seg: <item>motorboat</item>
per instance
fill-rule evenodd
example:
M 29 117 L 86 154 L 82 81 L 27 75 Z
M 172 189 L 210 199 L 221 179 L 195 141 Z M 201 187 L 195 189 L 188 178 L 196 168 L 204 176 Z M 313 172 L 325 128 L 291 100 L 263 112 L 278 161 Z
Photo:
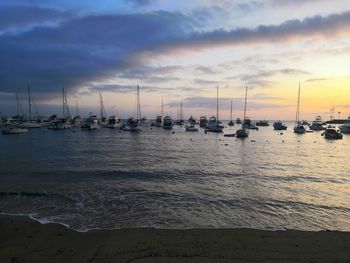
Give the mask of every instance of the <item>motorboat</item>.
M 197 124 L 197 123 L 196 119 L 192 116 L 191 115 L 187 122 L 189 122 L 195 125 Z
M 121 126 L 120 119 L 113 115 L 108 118 L 107 123 L 102 126 L 105 128 L 117 129 L 121 128 Z
M 127 121 L 126 127 L 125 125 L 123 128 L 123 130 L 126 131 L 135 132 L 139 132 L 141 131 L 141 127 L 139 125 L 139 121 L 136 119 L 132 117 L 130 117 Z
M 82 123 L 81 128 L 83 130 L 94 130 L 98 128 L 99 127 L 98 120 L 98 119 L 96 115 L 92 115 L 90 116 Z
M 53 130 L 59 130 L 70 129 L 71 127 L 70 120 L 68 119 L 62 118 L 52 121 L 51 123 L 48 127 L 48 129 Z
M 185 128 L 187 132 L 198 132 L 198 128 L 196 127 L 194 126 L 196 125 L 190 122 L 187 122 Z
M 273 126 L 274 130 L 287 130 L 287 125 L 281 122 L 281 121 L 278 121 L 274 122 Z
M 309 127 L 310 130 L 315 131 L 325 130 L 326 129 L 323 125 L 322 119 L 321 116 L 317 116 L 310 126 Z
M 218 122 L 216 117 L 214 116 L 213 116 L 209 118 L 207 129 L 204 131 L 209 132 L 219 133 L 223 132 L 223 126 L 218 123 L 220 122 Z
M 162 127 L 163 123 L 163 119 L 162 116 L 158 116 L 156 117 L 155 126 L 158 127 Z
M 239 138 L 245 138 L 249 136 L 249 132 L 246 128 L 242 127 L 242 128 L 236 131 L 236 137 Z
M 169 116 L 165 116 L 163 120 L 163 129 L 172 129 L 173 127 L 173 122 L 171 117 Z
M 349 134 L 350 132 L 350 116 L 340 128 L 341 133 L 344 133 Z
M 236 124 L 241 124 L 242 122 L 240 118 L 237 118 L 236 120 Z
M 244 121 L 242 126 L 247 129 L 255 130 L 259 130 L 259 129 L 256 125 L 252 123 L 249 117 L 246 117 L 244 120 Z
M 343 134 L 341 133 L 333 127 L 329 127 L 325 129 L 324 133 L 324 137 L 327 139 L 341 139 L 343 138 Z
M 265 127 L 269 126 L 269 122 L 266 120 L 261 120 L 255 123 L 257 124 L 254 125 L 259 126 Z
M 199 126 L 202 128 L 207 128 L 208 126 L 208 121 L 207 117 L 203 116 L 202 117 L 201 115 L 200 120 Z
M 28 129 L 20 128 L 21 127 L 11 126 L 13 127 L 8 127 L 4 130 L 2 132 L 3 135 L 9 135 L 20 134 L 27 133 L 28 131 Z

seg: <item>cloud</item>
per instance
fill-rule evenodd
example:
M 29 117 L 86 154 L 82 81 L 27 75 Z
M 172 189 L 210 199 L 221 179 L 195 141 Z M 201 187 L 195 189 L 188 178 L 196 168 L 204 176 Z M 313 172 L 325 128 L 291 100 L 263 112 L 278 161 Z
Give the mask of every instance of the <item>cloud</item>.
M 216 109 L 216 97 L 193 96 L 195 97 L 189 97 L 183 100 L 183 107 L 191 109 Z M 289 105 L 284 105 L 272 103 L 262 102 L 270 97 L 265 98 L 263 95 L 258 95 L 248 99 L 248 108 L 251 110 L 259 109 L 282 108 L 286 108 L 291 106 Z M 244 105 L 244 98 L 230 98 L 224 97 L 226 98 L 219 98 L 219 105 L 221 108 L 225 107 L 229 107 L 231 100 L 233 103 L 235 110 L 239 110 L 243 109 Z M 178 101 L 174 101 L 167 104 L 168 107 L 174 108 L 178 107 L 179 103 Z
M 329 79 L 325 78 L 314 78 L 306 80 L 306 82 L 317 82 L 326 81 Z
M 28 28 L 45 24 L 51 24 L 63 21 L 73 17 L 73 13 L 68 11 L 64 11 L 36 6 L 0 6 L 0 33 L 3 32 L 18 30 L 23 30 L 23 28 Z
M 154 0 L 123 0 L 127 3 L 130 3 L 135 6 L 137 7 L 141 7 L 149 5 L 153 3 L 154 2 L 156 1 Z
M 228 30 L 197 31 L 193 19 L 180 13 L 160 11 L 146 13 L 130 14 L 107 14 L 79 16 L 60 23 L 53 27 L 45 26 L 36 27 L 31 30 L 17 34 L 10 34 L 0 35 L 0 91 L 7 92 L 24 88 L 29 83 L 34 90 L 49 93 L 59 92 L 62 86 L 74 89 L 78 89 L 83 86 L 89 86 L 91 82 L 112 79 L 122 72 L 144 65 L 148 59 L 160 55 L 169 56 L 179 50 L 197 51 L 203 49 L 210 49 L 225 46 L 236 46 L 260 43 L 273 44 L 304 38 L 317 37 L 334 37 L 340 34 L 350 34 L 350 12 L 346 12 L 323 17 L 317 16 L 306 18 L 302 20 L 290 20 L 278 25 L 262 25 L 255 28 L 240 28 Z M 266 81 L 255 77 L 249 81 L 266 85 L 270 83 Z M 297 74 L 302 73 L 288 69 L 284 74 Z M 8 24 L 17 23 L 16 19 L 6 18 Z M 47 14 L 55 11 L 44 9 Z
M 136 53 L 154 48 L 155 44 L 164 43 L 170 39 L 185 35 L 189 28 L 190 20 L 182 14 L 160 11 L 144 14 L 112 15 L 91 15 L 84 17 L 78 17 L 62 23 L 56 27 L 37 27 L 30 31 L 17 35 L 0 35 L 0 77 L 1 91 L 9 91 L 18 90 L 30 84 L 34 90 L 50 93 L 55 92 L 63 86 L 76 89 L 93 81 L 115 77 L 119 71 L 139 66 L 139 62 L 133 61 L 130 57 Z

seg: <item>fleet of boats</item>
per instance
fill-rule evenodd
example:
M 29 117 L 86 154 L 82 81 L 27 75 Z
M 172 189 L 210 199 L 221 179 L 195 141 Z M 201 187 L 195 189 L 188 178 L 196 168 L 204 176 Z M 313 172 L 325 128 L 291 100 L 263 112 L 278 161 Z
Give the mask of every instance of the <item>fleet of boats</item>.
M 132 132 L 140 132 L 147 121 L 145 117 L 141 118 L 140 89 L 137 84 L 136 117 L 129 117 L 127 121 L 123 123 L 116 115 L 107 116 L 103 100 L 102 94 L 100 94 L 100 116 L 98 117 L 91 113 L 88 117 L 83 119 L 79 116 L 78 109 L 78 104 L 76 104 L 76 115 L 72 117 L 69 110 L 66 90 L 62 88 L 62 117 L 54 115 L 47 119 L 41 119 L 33 115 L 33 108 L 34 106 L 36 115 L 38 115 L 31 93 L 30 87 L 28 87 L 28 114 L 25 118 L 17 95 L 16 94 L 17 106 L 17 114 L 11 118 L 2 118 L 0 125 L 2 134 L 6 135 L 27 133 L 30 129 L 46 127 L 50 130 L 64 130 L 73 128 L 78 128 L 89 131 L 98 129 L 99 127 L 122 130 Z M 156 117 L 155 122 L 151 123 L 150 126 L 161 127 L 166 130 L 171 130 L 176 125 L 181 126 L 185 125 L 185 132 L 199 132 L 198 126 L 204 129 L 205 133 L 209 132 L 216 133 L 222 133 L 225 127 L 219 119 L 219 88 L 216 86 L 216 114 L 208 118 L 205 116 L 200 116 L 199 123 L 192 115 L 185 123 L 183 115 L 182 102 L 180 104 L 180 114 L 175 121 L 170 115 L 163 116 L 163 97 L 161 104 L 161 114 Z M 328 139 L 342 139 L 344 134 L 350 134 L 350 117 L 339 127 L 328 125 L 329 122 L 323 122 L 321 116 L 316 116 L 315 120 L 310 124 L 305 121 L 300 121 L 300 98 L 301 88 L 299 82 L 297 105 L 295 123 L 293 132 L 297 134 L 304 134 L 308 132 L 319 131 L 324 131 L 321 135 Z M 259 127 L 265 127 L 269 126 L 268 120 L 261 120 L 254 123 L 247 115 L 248 86 L 246 84 L 245 91 L 243 122 L 238 117 L 234 123 L 232 116 L 232 100 L 230 110 L 230 118 L 227 126 L 231 127 L 238 123 L 242 126 L 234 133 L 224 135 L 228 137 L 247 138 L 249 135 L 249 130 L 259 130 Z M 287 125 L 280 120 L 273 123 L 273 129 L 277 131 L 287 130 Z

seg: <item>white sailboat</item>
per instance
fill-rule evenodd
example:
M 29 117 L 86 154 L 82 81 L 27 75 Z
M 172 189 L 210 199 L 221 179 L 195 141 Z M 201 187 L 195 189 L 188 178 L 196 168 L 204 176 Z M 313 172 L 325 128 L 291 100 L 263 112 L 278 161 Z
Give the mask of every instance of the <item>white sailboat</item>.
M 307 133 L 305 127 L 301 124 L 300 119 L 300 83 L 299 81 L 298 96 L 297 109 L 296 114 L 296 118 L 294 130 L 294 133 L 301 134 Z
M 139 85 L 137 85 L 137 89 L 136 114 L 136 118 L 130 117 L 127 122 L 126 126 L 124 127 L 123 128 L 124 131 L 136 132 L 140 132 L 142 130 L 140 126 L 141 120 L 141 115 L 140 96 L 140 90 Z
M 102 125 L 106 124 L 107 118 L 107 116 L 103 101 L 102 95 L 101 93 L 99 94 L 100 98 L 100 115 L 99 124 Z
M 66 93 L 65 89 L 63 87 L 62 92 L 62 100 L 63 104 L 62 109 L 62 118 L 55 119 L 54 122 L 53 120 L 48 128 L 48 129 L 55 130 L 59 130 L 70 129 L 71 127 L 71 118 L 68 105 Z
M 236 133 L 236 137 L 239 138 L 244 138 L 248 137 L 249 133 L 249 132 L 246 128 L 244 124 L 243 124 L 241 128 L 242 129 L 237 130 Z M 243 120 L 247 119 L 246 118 L 246 114 L 247 98 L 247 91 L 248 89 L 246 84 L 245 100 L 244 109 L 244 116 Z
M 40 128 L 42 126 L 41 123 L 37 122 L 32 119 L 32 108 L 31 93 L 29 85 L 28 88 L 28 120 L 25 122 L 19 125 L 20 128 L 28 129 L 35 128 Z
M 217 88 L 217 98 L 216 103 L 217 108 L 216 117 L 214 116 L 210 117 L 208 122 L 208 126 L 206 130 L 204 131 L 208 132 L 221 133 L 223 132 L 223 127 L 224 126 L 220 125 L 219 116 L 219 111 L 218 94 L 218 85 Z

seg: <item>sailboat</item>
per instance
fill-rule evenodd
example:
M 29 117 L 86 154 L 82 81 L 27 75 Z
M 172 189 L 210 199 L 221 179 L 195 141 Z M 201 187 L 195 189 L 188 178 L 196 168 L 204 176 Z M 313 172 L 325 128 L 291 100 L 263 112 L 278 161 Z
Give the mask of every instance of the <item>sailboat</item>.
M 183 110 L 182 100 L 180 103 L 180 114 L 179 118 L 176 122 L 176 124 L 181 126 L 184 125 Z
M 223 131 L 223 127 L 224 126 L 220 125 L 219 118 L 219 112 L 218 95 L 218 85 L 217 88 L 217 98 L 216 103 L 217 108 L 216 117 L 214 116 L 210 117 L 208 122 L 208 126 L 206 130 L 204 131 L 207 132 L 222 133 Z
M 141 131 L 140 123 L 141 121 L 141 116 L 140 97 L 140 89 L 138 84 L 137 86 L 137 91 L 136 114 L 136 118 L 132 117 L 131 117 L 127 120 L 127 124 L 123 129 L 124 131 L 137 132 Z
M 234 126 L 234 123 L 232 119 L 232 99 L 231 101 L 230 116 L 230 123 L 229 121 L 228 126 Z
M 33 120 L 32 117 L 32 108 L 31 93 L 29 85 L 27 88 L 28 88 L 28 120 L 25 122 L 19 125 L 20 128 L 30 129 L 33 128 L 39 128 L 41 127 L 41 123 L 39 123 Z
M 62 90 L 62 99 L 63 103 L 62 110 L 62 118 L 55 119 L 54 122 L 53 120 L 48 128 L 48 129 L 55 130 L 62 130 L 71 128 L 71 122 L 70 124 L 71 119 L 70 112 L 69 114 L 69 109 L 67 99 L 66 92 L 64 88 Z
M 100 92 L 100 115 L 99 124 L 103 126 L 101 127 L 113 129 L 122 127 L 121 126 L 120 119 L 118 118 L 114 115 L 110 116 L 107 118 L 107 116 L 103 100 L 102 95 Z
M 161 127 L 162 127 L 163 123 L 163 98 L 162 96 L 161 105 L 161 115 L 157 116 L 156 119 L 155 124 L 152 126 Z
M 244 124 L 243 124 L 241 128 L 242 129 L 237 130 L 236 133 L 236 137 L 239 138 L 244 138 L 248 137 L 249 133 L 249 132 L 246 128 Z M 247 91 L 248 89 L 246 84 L 245 98 L 244 111 L 244 116 L 243 120 L 246 120 L 246 114 L 247 98 Z
M 294 130 L 294 133 L 301 134 L 307 133 L 305 127 L 301 124 L 300 119 L 300 81 L 299 83 L 298 96 L 297 109 L 296 114 L 296 118 Z
M 105 124 L 107 120 L 107 116 L 103 101 L 102 95 L 101 93 L 99 94 L 100 98 L 100 116 L 99 123 L 100 125 L 104 125 Z
M 76 110 L 75 115 L 72 120 L 72 125 L 77 126 L 79 126 L 81 122 L 81 118 L 79 114 L 78 103 L 78 101 L 76 101 Z

